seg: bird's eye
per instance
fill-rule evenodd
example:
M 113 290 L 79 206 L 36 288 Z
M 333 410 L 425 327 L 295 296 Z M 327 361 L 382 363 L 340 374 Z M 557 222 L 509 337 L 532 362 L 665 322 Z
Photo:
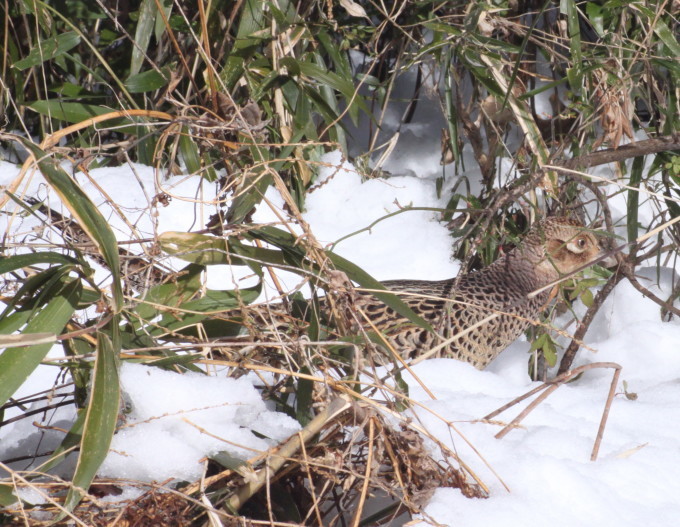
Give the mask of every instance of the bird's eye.
M 567 243 L 567 248 L 574 253 L 579 254 L 584 252 L 588 243 L 587 239 L 584 237 L 579 237 Z

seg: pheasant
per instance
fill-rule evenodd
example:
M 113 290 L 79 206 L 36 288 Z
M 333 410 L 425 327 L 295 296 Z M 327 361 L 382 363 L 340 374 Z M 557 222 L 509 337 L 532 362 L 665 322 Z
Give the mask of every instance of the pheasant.
M 549 217 L 533 227 L 520 244 L 486 268 L 441 281 L 403 280 L 384 281 L 383 286 L 397 294 L 417 314 L 431 325 L 434 332 L 418 326 L 393 310 L 369 293 L 362 291 L 352 305 L 362 311 L 370 323 L 364 320 L 362 324 L 366 330 L 377 328 L 393 348 L 404 358 L 413 358 L 439 346 L 439 355 L 452 357 L 469 363 L 482 370 L 511 343 L 519 337 L 546 307 L 550 300 L 551 288 L 547 286 L 562 277 L 595 261 L 601 254 L 601 248 L 594 234 L 576 220 L 560 217 Z

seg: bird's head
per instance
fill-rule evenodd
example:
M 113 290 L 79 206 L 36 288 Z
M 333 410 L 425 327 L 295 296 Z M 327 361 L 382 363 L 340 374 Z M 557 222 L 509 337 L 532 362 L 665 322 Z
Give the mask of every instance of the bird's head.
M 580 268 L 592 262 L 602 255 L 603 250 L 594 232 L 588 229 L 577 220 L 565 217 L 549 217 L 534 226 L 527 235 L 522 245 L 523 254 L 527 249 L 539 260 L 535 262 L 538 271 L 550 282 L 575 271 Z

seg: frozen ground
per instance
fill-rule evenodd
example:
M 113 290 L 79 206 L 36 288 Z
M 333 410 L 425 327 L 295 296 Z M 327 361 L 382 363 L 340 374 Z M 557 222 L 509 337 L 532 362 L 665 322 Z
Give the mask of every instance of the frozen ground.
M 528 525 L 575 526 L 676 526 L 680 512 L 680 323 L 660 321 L 659 308 L 623 281 L 604 305 L 585 340 L 596 352 L 581 350 L 577 364 L 610 360 L 624 367 L 597 462 L 588 461 L 611 379 L 611 370 L 590 371 L 577 381 L 558 390 L 505 439 L 495 440 L 499 426 L 475 421 L 535 386 L 526 375 L 528 342 L 517 341 L 483 372 L 451 359 L 428 360 L 416 366 L 414 371 L 435 395 L 434 401 L 411 381 L 411 396 L 456 426 L 479 451 L 484 461 L 438 418 L 420 409 L 416 415 L 440 440 L 452 446 L 490 488 L 489 500 L 465 499 L 457 490 L 439 489 L 425 510 L 425 515 L 447 525 L 523 527 Z M 118 433 L 101 475 L 161 481 L 170 478 L 191 479 L 201 476 L 203 456 L 222 449 L 242 460 L 295 432 L 297 423 L 265 406 L 249 378 L 238 380 L 175 374 L 128 364 L 121 369 L 123 388 L 131 410 L 127 427 Z M 451 259 L 451 239 L 432 212 L 410 211 L 395 216 L 338 244 L 337 251 L 380 279 L 405 278 L 438 279 L 455 275 L 460 265 Z M 363 181 L 348 163 L 328 183 L 309 195 L 305 217 L 320 242 L 329 243 L 366 226 L 401 205 L 443 207 L 446 202 L 436 197 L 434 180 L 410 175 Z M 151 167 L 135 166 L 93 170 L 95 181 L 122 210 L 142 237 L 170 230 L 184 231 L 203 226 L 211 210 L 196 205 L 195 198 L 215 192 L 192 178 L 158 182 Z M 38 432 L 30 418 L 0 429 L 0 461 L 60 439 L 58 431 Z M 644 283 L 667 298 L 673 284 L 673 269 L 639 268 Z M 241 269 L 232 279 L 227 268 L 210 268 L 209 286 L 222 289 L 249 283 Z M 42 367 L 18 395 L 31 393 L 51 384 L 57 374 L 55 368 Z M 29 220 L 4 215 L 0 219 L 2 232 L 29 233 L 36 226 Z M 155 218 L 143 213 L 152 196 L 162 190 L 174 196 L 168 208 L 160 207 Z M 74 415 L 66 408 L 42 417 L 44 422 L 66 428 Z M 101 206 L 120 238 L 130 238 L 129 230 L 109 208 Z M 0 161 L 0 184 L 5 185 L 19 172 L 15 166 Z M 37 174 L 27 185 L 28 193 L 46 197 Z M 621 197 L 613 197 L 611 206 L 618 222 L 626 210 Z M 422 152 L 427 174 L 437 173 L 432 152 Z M 107 198 L 83 179 L 83 184 L 97 204 L 105 202 Z M 272 221 L 275 215 L 261 206 L 255 221 Z M 642 205 L 641 222 L 655 213 L 650 205 Z M 339 153 L 329 153 L 324 161 L 341 166 Z M 623 396 L 623 380 L 638 399 Z M 294 287 L 299 279 L 291 275 L 284 277 L 288 287 Z M 499 418 L 509 422 L 519 410 L 513 409 Z M 322 169 L 322 179 L 337 171 L 330 167 Z M 281 200 L 272 192 L 268 198 L 280 206 Z M 418 166 L 418 159 L 411 159 L 410 167 Z M 611 176 L 606 167 L 598 173 Z M 272 439 L 259 439 L 252 432 Z M 215 437 L 199 433 L 205 429 Z M 275 294 L 271 289 L 262 298 Z

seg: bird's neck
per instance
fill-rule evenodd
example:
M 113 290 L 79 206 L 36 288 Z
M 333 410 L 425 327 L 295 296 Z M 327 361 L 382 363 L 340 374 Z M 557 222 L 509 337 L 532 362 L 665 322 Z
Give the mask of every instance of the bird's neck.
M 494 268 L 494 272 L 499 272 L 503 274 L 512 288 L 519 291 L 523 294 L 528 294 L 549 284 L 558 278 L 557 272 L 546 272 L 543 266 L 538 267 L 541 262 L 545 261 L 546 256 L 543 247 L 526 247 L 518 246 L 496 261 L 488 267 Z

